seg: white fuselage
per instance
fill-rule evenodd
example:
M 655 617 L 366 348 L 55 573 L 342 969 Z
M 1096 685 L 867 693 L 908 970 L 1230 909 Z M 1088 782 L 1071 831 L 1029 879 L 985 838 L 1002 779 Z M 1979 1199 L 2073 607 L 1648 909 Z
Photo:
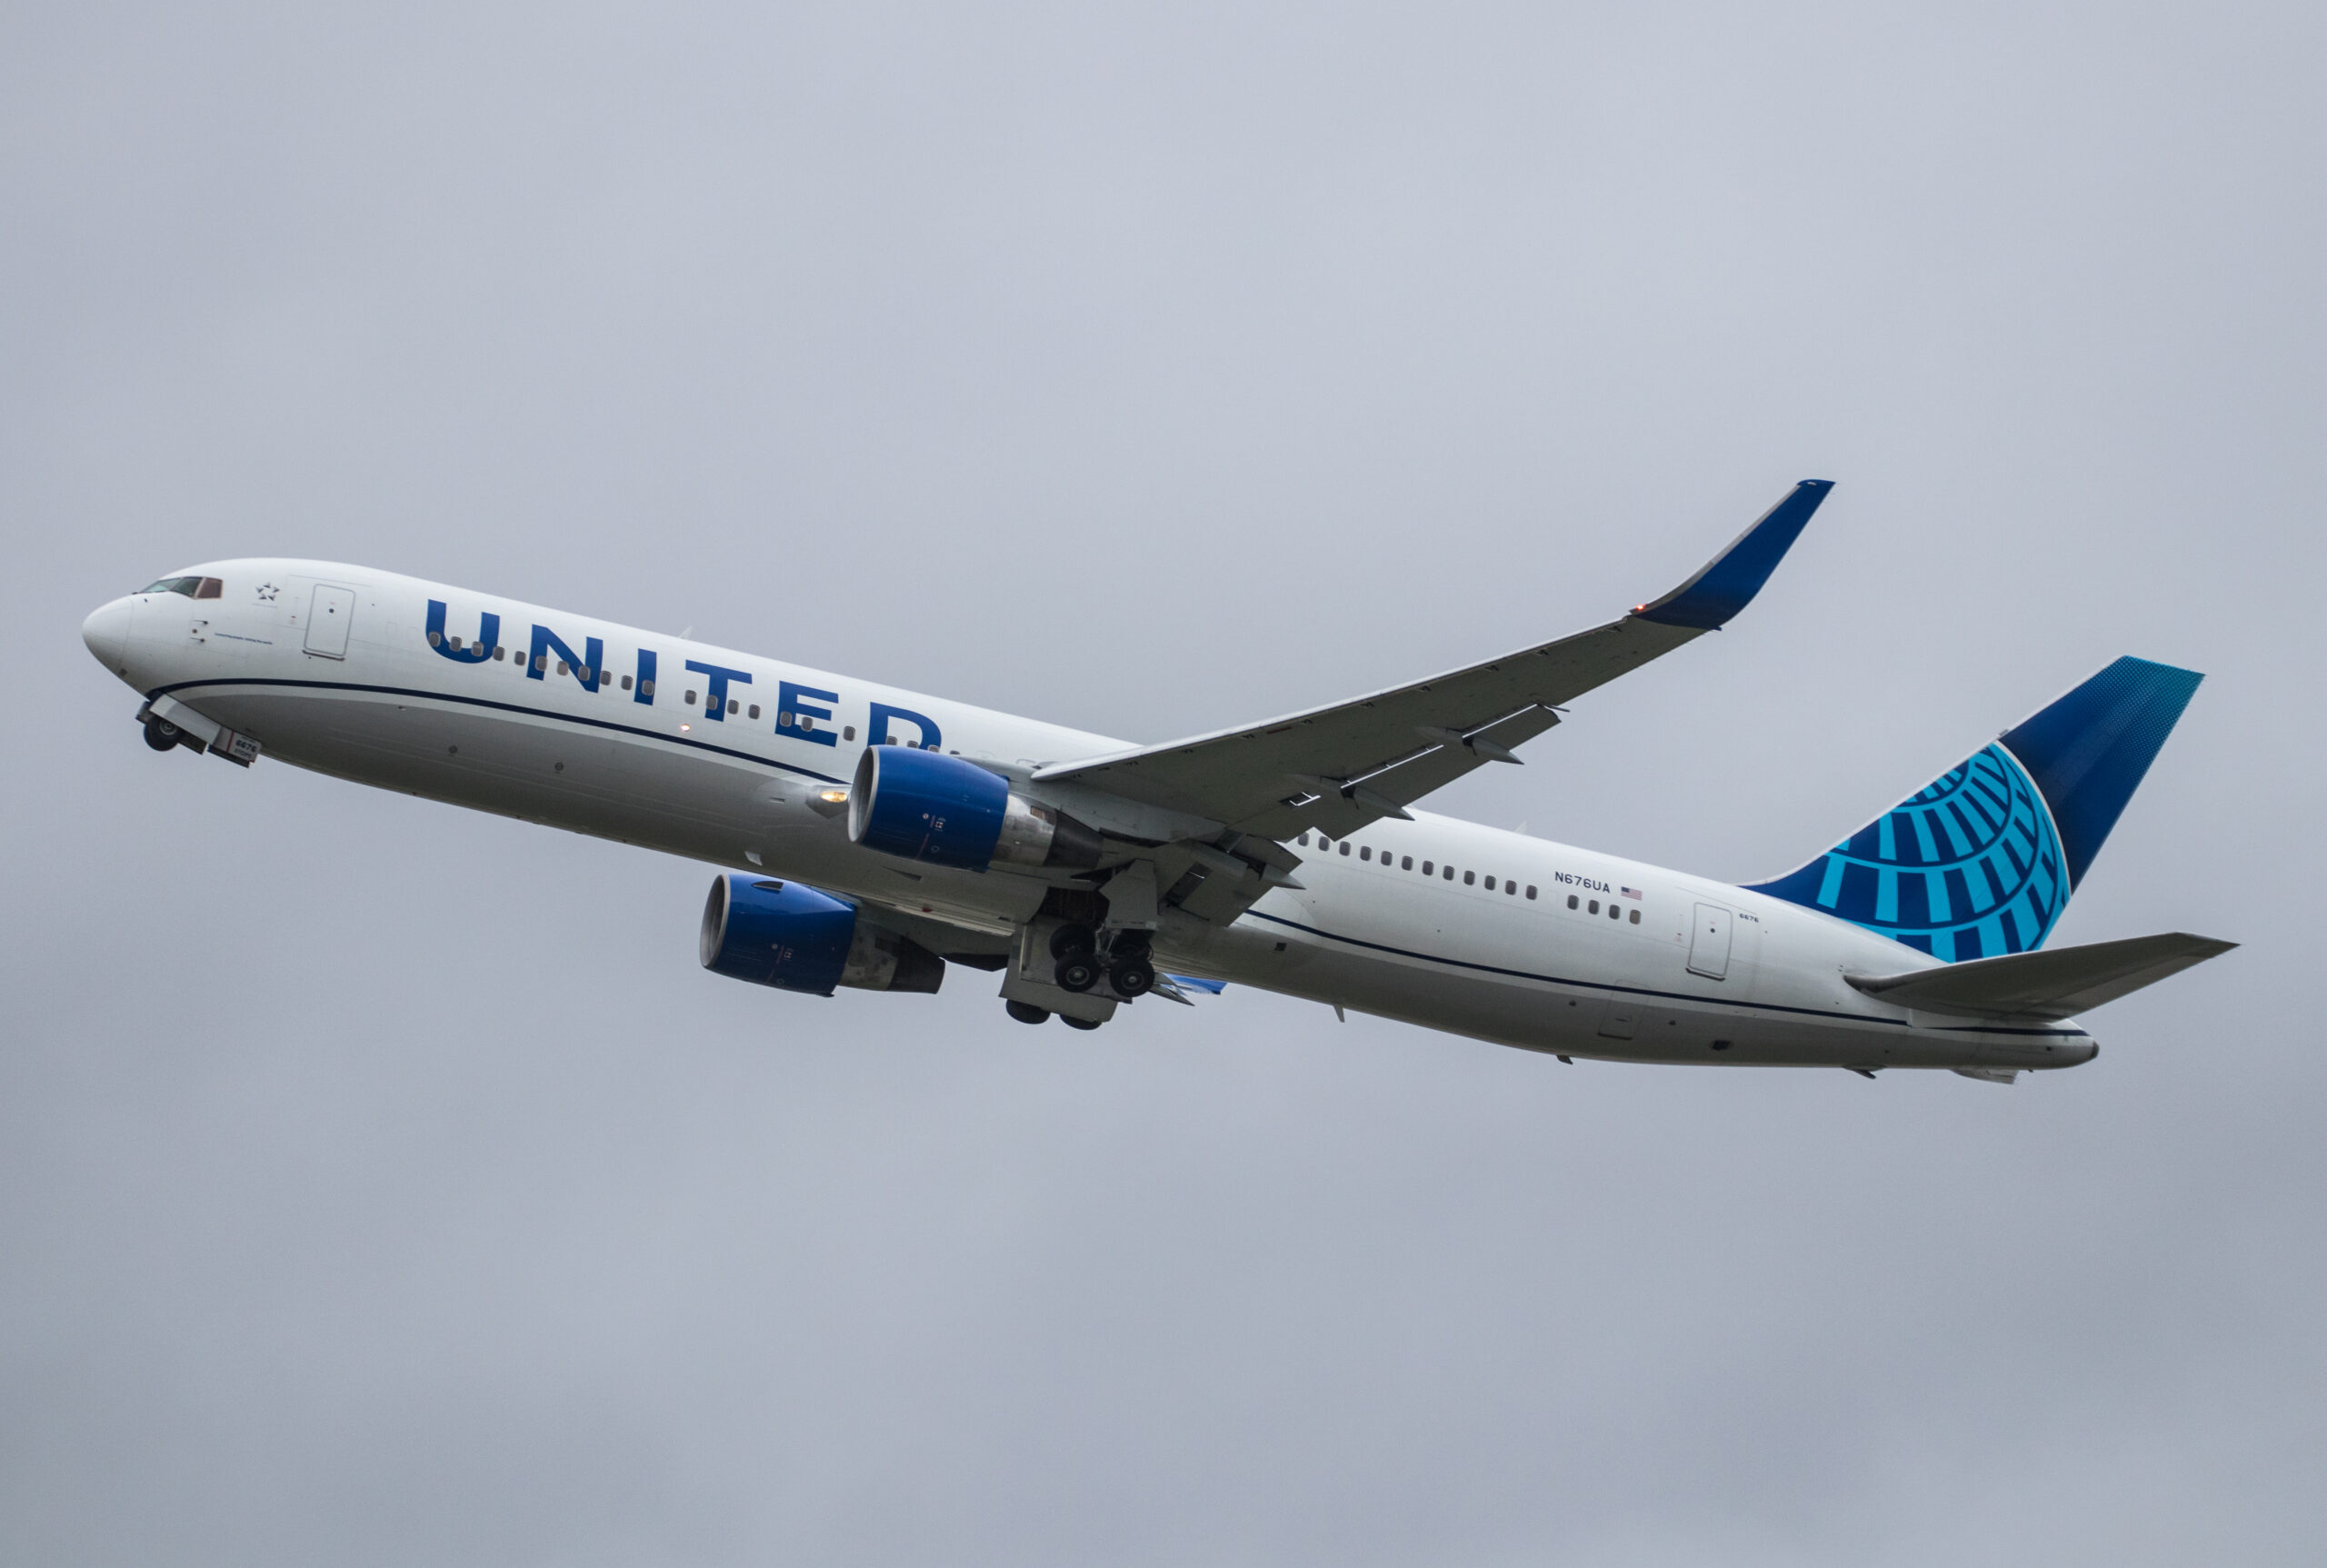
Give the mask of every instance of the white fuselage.
M 265 755 L 335 775 L 746 871 L 761 869 L 1002 943 L 1041 905 L 1046 884 L 1005 871 L 964 872 L 904 861 L 853 844 L 826 793 L 844 790 L 875 720 L 902 740 L 1009 766 L 1037 766 L 1122 750 L 1124 742 L 566 613 L 342 564 L 260 558 L 188 568 L 225 584 L 214 600 L 161 592 L 119 599 L 91 616 L 85 636 L 105 665 L 149 698 L 164 694 L 262 744 Z M 1839 919 L 1717 882 L 1417 811 L 1410 822 L 1384 819 L 1321 854 L 1314 840 L 1295 841 L 1301 888 L 1276 888 L 1225 927 L 1166 910 L 1154 944 L 1159 968 L 1273 991 L 1511 1045 L 1572 1055 L 1672 1063 L 1999 1069 L 2072 1066 L 2096 1052 L 2075 1023 L 2005 1026 L 1919 1014 L 1860 994 L 1844 975 L 1894 973 L 1938 962 Z M 451 638 L 473 654 L 486 612 L 497 615 L 501 659 L 455 660 Z M 439 646 L 428 640 L 430 601 L 447 605 Z M 592 639 L 600 646 L 594 692 L 582 679 Z M 706 711 L 717 682 L 733 707 Z

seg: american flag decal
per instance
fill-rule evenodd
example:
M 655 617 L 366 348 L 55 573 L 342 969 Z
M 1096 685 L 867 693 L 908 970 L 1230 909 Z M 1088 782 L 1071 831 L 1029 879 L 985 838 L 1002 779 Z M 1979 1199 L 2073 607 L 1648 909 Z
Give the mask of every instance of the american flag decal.
M 1644 896 L 1641 890 L 1627 886 L 1623 886 L 1619 889 L 1622 896 L 1635 900 L 1642 900 Z

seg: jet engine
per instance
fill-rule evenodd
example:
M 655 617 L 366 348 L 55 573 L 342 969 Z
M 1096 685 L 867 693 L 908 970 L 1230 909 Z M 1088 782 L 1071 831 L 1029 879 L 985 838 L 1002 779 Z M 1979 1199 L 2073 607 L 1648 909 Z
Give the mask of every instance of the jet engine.
M 839 985 L 878 991 L 934 993 L 939 990 L 946 966 L 942 957 L 904 936 L 859 920 L 856 907 L 803 884 L 727 874 L 714 879 L 704 911 L 698 950 L 703 966 L 723 975 L 784 989 L 827 996 Z
M 860 757 L 849 799 L 848 832 L 854 844 L 904 858 L 949 867 L 982 871 L 994 865 L 1084 870 L 1097 865 L 1104 849 L 1098 833 L 1066 814 L 1022 797 L 1001 775 L 958 757 L 907 746 L 867 746 Z

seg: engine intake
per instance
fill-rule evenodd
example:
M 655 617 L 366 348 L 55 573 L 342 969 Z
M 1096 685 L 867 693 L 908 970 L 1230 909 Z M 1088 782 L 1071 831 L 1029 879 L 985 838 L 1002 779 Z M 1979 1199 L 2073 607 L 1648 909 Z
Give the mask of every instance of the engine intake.
M 702 964 L 714 973 L 764 985 L 819 995 L 831 995 L 836 987 L 934 994 L 942 984 L 945 963 L 937 955 L 901 934 L 860 921 L 855 906 L 804 884 L 731 874 L 714 878 L 704 911 L 698 946 Z
M 1099 863 L 1104 848 L 1099 834 L 1069 815 L 1015 794 L 1003 776 L 955 756 L 908 747 L 875 744 L 863 751 L 849 797 L 849 833 L 853 843 L 906 859 L 978 872 L 995 865 L 1087 870 Z

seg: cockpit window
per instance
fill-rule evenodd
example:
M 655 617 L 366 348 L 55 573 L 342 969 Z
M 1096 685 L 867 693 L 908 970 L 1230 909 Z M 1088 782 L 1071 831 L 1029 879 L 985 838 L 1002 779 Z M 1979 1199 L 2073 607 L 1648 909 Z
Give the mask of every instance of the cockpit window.
M 145 594 L 174 593 L 198 599 L 215 599 L 221 597 L 223 590 L 222 579 L 195 576 L 176 576 L 158 580 L 141 591 Z

